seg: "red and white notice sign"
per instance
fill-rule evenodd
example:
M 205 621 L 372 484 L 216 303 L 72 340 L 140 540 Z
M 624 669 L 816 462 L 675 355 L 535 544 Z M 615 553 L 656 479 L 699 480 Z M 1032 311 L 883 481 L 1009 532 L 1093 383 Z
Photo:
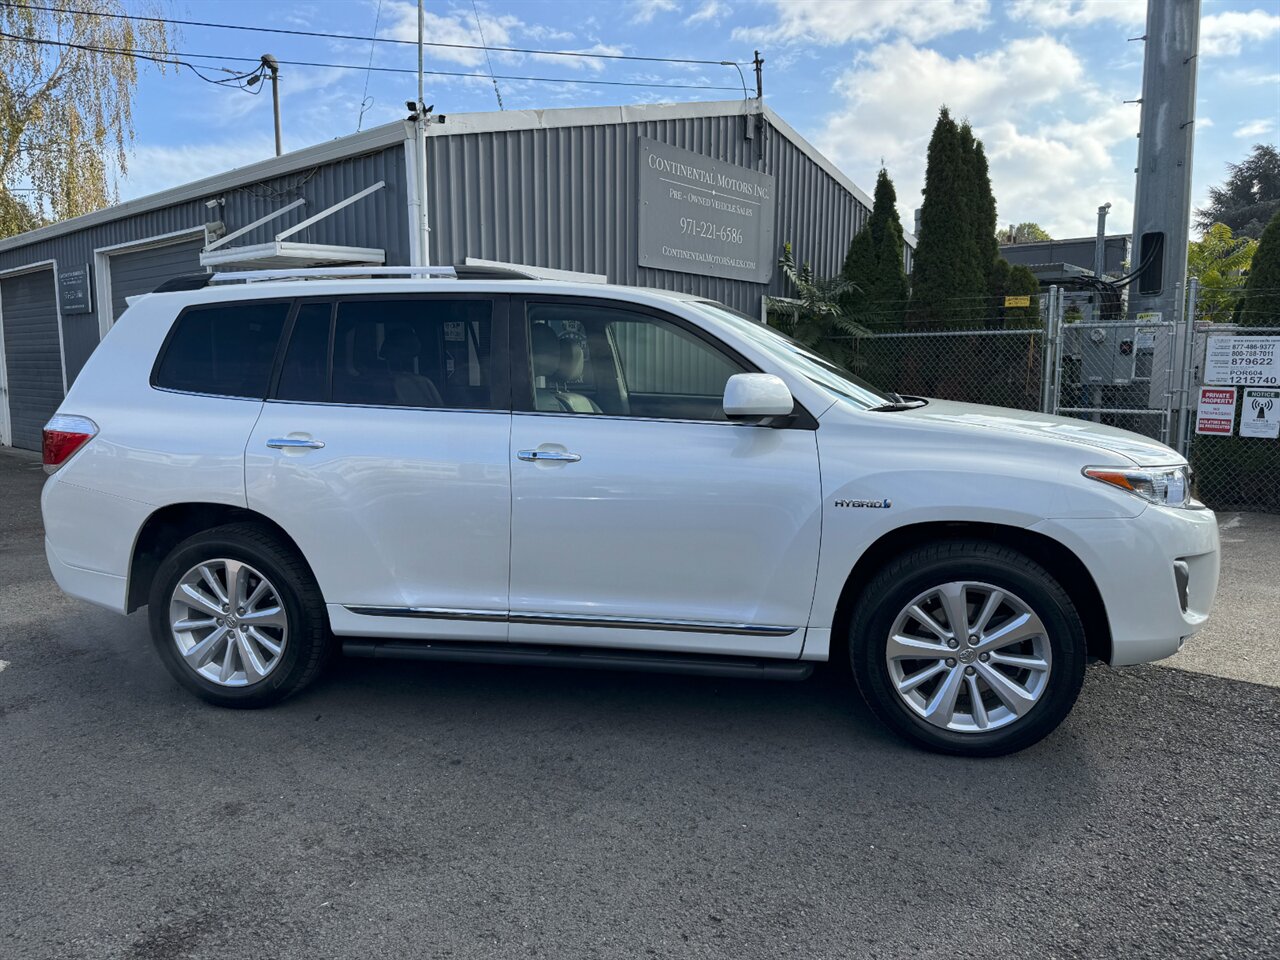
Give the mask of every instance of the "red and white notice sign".
M 1237 388 L 1233 386 L 1227 387 L 1204 386 L 1200 389 L 1195 432 L 1199 434 L 1220 435 L 1232 435 L 1234 431 L 1234 423 Z

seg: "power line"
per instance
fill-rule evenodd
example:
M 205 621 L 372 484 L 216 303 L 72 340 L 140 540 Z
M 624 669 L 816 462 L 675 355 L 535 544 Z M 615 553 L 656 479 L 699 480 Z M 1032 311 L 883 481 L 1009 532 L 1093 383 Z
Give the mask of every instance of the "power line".
M 364 87 L 358 119 L 357 132 L 360 131 L 365 113 L 372 103 L 368 96 L 368 87 L 375 49 L 375 44 L 370 43 L 369 60 L 367 66 Z M 373 33 L 376 35 L 381 13 L 382 0 L 378 0 Z
M 220 69 L 232 76 L 216 79 L 205 76 L 195 65 L 177 58 L 187 56 L 194 56 L 199 59 L 217 59 L 200 55 L 182 54 L 165 55 L 165 51 L 125 51 L 74 43 L 67 41 L 53 41 L 0 32 L 0 39 L 44 45 L 49 45 L 92 52 L 120 55 L 164 65 L 172 65 L 189 69 L 200 79 L 213 84 L 223 86 L 230 84 L 238 86 L 242 89 L 247 89 L 246 81 L 260 74 L 260 69 L 238 74 L 228 68 L 222 67 L 209 67 L 209 69 Z M 252 58 L 222 58 L 249 62 L 253 62 Z
M 219 80 L 212 80 L 200 74 L 194 65 L 180 58 L 256 63 L 261 61 L 256 58 L 217 54 L 205 54 L 134 49 L 122 50 L 4 33 L 0 33 L 0 39 L 77 49 L 93 52 L 133 57 L 161 64 L 185 66 L 207 81 L 213 83 L 225 83 L 251 77 L 256 71 Z M 492 78 L 488 74 L 447 71 L 429 70 L 425 74 L 435 76 L 479 79 L 496 79 L 516 81 L 670 89 L 689 89 L 727 91 L 737 91 L 735 87 L 727 86 L 662 82 L 616 81 L 581 78 L 510 75 L 496 75 Z M 340 64 L 279 59 L 278 63 L 282 65 L 417 75 L 415 68 L 369 67 L 356 64 Z M 219 68 L 231 73 L 228 68 Z
M 486 46 L 485 53 L 486 61 L 490 77 L 493 81 L 493 85 L 500 113 L 504 108 L 501 95 L 497 81 L 493 74 L 493 70 L 491 58 L 488 48 Z M 472 0 L 472 5 L 480 38 L 483 45 L 486 42 L 476 0 Z
M 2 6 L 45 12 L 64 13 L 188 26 L 367 42 L 416 45 L 417 41 L 302 30 L 187 20 L 82 10 L 64 7 L 34 5 L 3 2 Z M 665 57 L 508 47 L 493 47 L 483 44 L 470 44 L 435 41 L 424 41 L 425 46 L 445 48 L 567 57 L 724 66 L 735 66 L 737 61 Z

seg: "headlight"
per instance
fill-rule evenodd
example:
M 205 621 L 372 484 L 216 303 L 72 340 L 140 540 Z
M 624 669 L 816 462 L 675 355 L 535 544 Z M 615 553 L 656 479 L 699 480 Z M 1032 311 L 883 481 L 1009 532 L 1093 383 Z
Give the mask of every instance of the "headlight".
M 1191 498 L 1190 468 L 1185 465 L 1180 466 L 1126 469 L 1113 467 L 1087 467 L 1082 471 L 1085 476 L 1116 487 L 1156 504 L 1174 507 L 1186 507 L 1196 505 Z

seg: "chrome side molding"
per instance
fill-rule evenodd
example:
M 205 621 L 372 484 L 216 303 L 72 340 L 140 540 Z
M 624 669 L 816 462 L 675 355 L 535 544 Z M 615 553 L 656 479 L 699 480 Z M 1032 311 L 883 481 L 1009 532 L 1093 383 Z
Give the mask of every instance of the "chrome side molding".
M 483 622 L 505 622 L 532 625 L 551 625 L 596 628 L 609 628 L 769 637 L 779 637 L 791 635 L 801 628 L 795 626 L 763 625 L 709 621 L 663 620 L 608 616 L 583 617 L 578 615 L 441 608 L 383 606 L 348 606 L 344 608 L 354 614 L 366 616 L 412 618 Z

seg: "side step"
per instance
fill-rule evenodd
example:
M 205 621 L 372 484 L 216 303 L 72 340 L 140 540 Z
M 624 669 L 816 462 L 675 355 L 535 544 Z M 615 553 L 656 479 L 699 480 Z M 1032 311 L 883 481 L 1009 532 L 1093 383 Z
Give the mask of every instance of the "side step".
M 456 642 L 351 639 L 343 641 L 342 650 L 346 656 L 379 659 L 402 659 L 617 670 L 771 680 L 804 680 L 813 672 L 813 663 L 803 661 L 607 649 L 584 647 Z

